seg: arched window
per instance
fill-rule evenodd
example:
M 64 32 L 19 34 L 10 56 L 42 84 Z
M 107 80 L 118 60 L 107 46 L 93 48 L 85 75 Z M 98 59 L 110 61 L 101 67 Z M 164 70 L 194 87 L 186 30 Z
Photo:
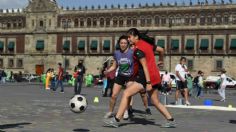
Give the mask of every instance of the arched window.
M 208 14 L 207 19 L 207 23 L 208 25 L 212 25 L 213 21 L 212 16 L 212 14 Z
M 13 28 L 17 28 L 17 21 L 15 20 L 13 20 Z
M 175 19 L 175 21 L 177 25 L 181 25 L 182 23 L 182 19 L 180 14 L 178 14 Z
M 155 16 L 155 20 L 153 21 L 155 21 L 155 25 L 158 26 L 159 26 L 160 22 L 160 20 L 159 16 Z
M 91 27 L 91 18 L 87 18 L 87 27 Z
M 100 27 L 104 27 L 105 23 L 104 22 L 104 18 L 100 18 Z
M 127 22 L 126 22 L 128 27 L 130 27 L 132 25 L 131 18 L 132 17 L 127 17 Z
M 113 20 L 113 27 L 117 27 L 118 23 L 118 21 L 116 17 L 114 17 Z
M 189 25 L 190 21 L 190 19 L 188 15 L 185 15 L 184 17 L 184 21 L 185 25 Z
M 79 23 L 78 18 L 75 18 L 74 21 L 74 27 L 78 27 Z
M 216 14 L 216 24 L 218 25 L 222 24 L 222 18 L 221 14 Z
M 191 25 L 196 25 L 197 21 L 196 15 L 194 13 L 191 17 Z
M 205 16 L 206 15 L 202 14 L 200 16 L 200 25 L 205 25 L 205 20 L 206 22 Z
M 22 28 L 23 26 L 22 20 L 18 20 L 18 24 L 19 28 Z
M 119 20 L 119 27 L 123 27 L 124 22 L 123 17 L 120 17 Z
M 140 18 L 140 26 L 143 27 L 145 26 L 146 22 L 145 18 L 146 17 L 142 16 Z
M 162 16 L 161 19 L 161 24 L 162 26 L 166 25 L 166 20 L 165 16 Z
M 228 24 L 229 22 L 229 14 L 224 14 L 224 16 L 223 20 L 224 24 Z
M 134 17 L 133 20 L 133 26 L 136 27 L 137 25 L 137 17 Z
M 147 24 L 147 26 L 152 26 L 152 18 L 153 17 L 149 16 L 146 18 Z
M 80 18 L 80 27 L 84 27 L 84 18 Z
M 93 27 L 96 27 L 97 25 L 97 18 L 93 18 Z
M 110 18 L 106 18 L 106 27 L 109 27 L 110 25 Z
M 62 19 L 61 23 L 63 24 L 61 24 L 63 29 L 64 28 L 67 26 L 66 21 L 66 19 Z
M 68 19 L 67 22 L 68 28 L 71 28 L 72 27 L 71 23 L 71 19 Z

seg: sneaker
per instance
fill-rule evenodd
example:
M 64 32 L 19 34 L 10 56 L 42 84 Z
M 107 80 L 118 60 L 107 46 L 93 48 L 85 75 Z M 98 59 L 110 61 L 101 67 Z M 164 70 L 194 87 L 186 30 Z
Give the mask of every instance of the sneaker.
M 106 125 L 117 128 L 119 127 L 119 122 L 116 121 L 115 117 L 112 118 L 106 119 L 105 118 L 104 122 Z
M 125 120 L 128 120 L 129 117 L 128 110 L 126 110 L 123 116 L 124 121 Z
M 49 86 L 47 89 L 46 87 L 46 90 L 50 90 Z
M 63 89 L 62 91 L 61 89 L 60 93 L 64 93 Z
M 107 112 L 104 117 L 105 119 L 110 118 L 111 118 L 113 114 L 111 113 L 113 112 Z
M 167 121 L 165 124 L 161 125 L 161 128 L 175 128 L 177 124 L 176 123 L 175 121 Z
M 185 105 L 188 106 L 192 104 L 188 101 L 186 101 Z
M 225 102 L 225 99 L 222 99 L 219 101 L 224 102 Z
M 150 108 L 147 108 L 146 111 L 147 116 L 148 115 L 152 115 Z

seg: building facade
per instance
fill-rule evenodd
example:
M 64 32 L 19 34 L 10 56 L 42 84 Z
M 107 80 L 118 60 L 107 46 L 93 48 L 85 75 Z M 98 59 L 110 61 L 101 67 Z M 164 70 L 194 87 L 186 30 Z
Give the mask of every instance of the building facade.
M 107 58 L 111 57 L 115 49 L 118 38 L 130 28 L 135 27 L 144 33 L 147 29 L 149 35 L 155 38 L 155 43 L 165 49 L 165 63 L 162 69 L 174 72 L 175 66 L 178 63 L 181 56 L 186 56 L 188 60 L 187 64 L 191 72 L 195 73 L 199 70 L 203 71 L 208 75 L 218 75 L 221 68 L 225 68 L 229 76 L 236 77 L 236 5 L 232 3 L 226 4 L 199 4 L 185 6 L 181 5 L 140 5 L 137 7 L 124 5 L 124 6 L 96 7 L 72 9 L 59 7 L 55 1 L 49 0 L 31 0 L 26 8 L 14 10 L 12 9 L 0 10 L 0 68 L 11 70 L 15 72 L 21 71 L 25 73 L 35 73 L 40 74 L 50 68 L 56 68 L 58 61 L 62 63 L 68 72 L 71 72 L 79 60 L 83 59 L 87 69 L 87 73 L 98 74 L 103 63 Z

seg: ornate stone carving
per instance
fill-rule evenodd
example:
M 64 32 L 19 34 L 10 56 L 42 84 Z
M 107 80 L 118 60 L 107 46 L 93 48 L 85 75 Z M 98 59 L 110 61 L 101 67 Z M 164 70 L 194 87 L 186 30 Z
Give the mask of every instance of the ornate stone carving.
M 58 10 L 58 6 L 55 0 L 29 0 L 29 4 L 25 9 L 26 12 L 53 12 Z

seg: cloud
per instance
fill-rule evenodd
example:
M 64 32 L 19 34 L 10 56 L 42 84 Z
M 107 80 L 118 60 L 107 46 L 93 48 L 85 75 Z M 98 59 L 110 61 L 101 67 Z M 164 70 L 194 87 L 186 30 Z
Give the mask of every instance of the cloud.
M 28 0 L 0 0 L 0 9 L 5 9 L 20 8 L 25 8 L 23 7 L 27 6 Z

